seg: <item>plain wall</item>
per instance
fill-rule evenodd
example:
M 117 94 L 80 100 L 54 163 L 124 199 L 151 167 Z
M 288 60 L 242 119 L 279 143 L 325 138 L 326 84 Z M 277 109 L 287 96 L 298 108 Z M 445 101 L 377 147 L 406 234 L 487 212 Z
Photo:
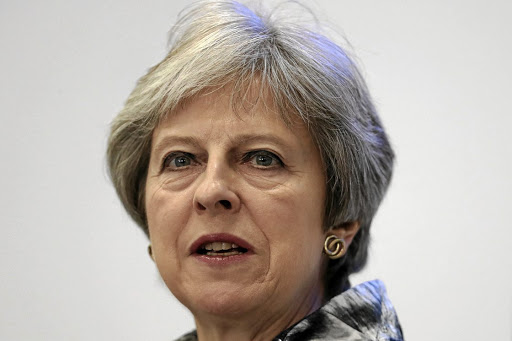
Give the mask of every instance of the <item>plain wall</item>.
M 147 240 L 122 209 L 105 172 L 105 146 L 109 123 L 118 111 L 139 77 L 166 54 L 167 32 L 187 1 L 156 0 L 32 1 L 0 1 L 0 45 L 1 161 L 0 179 L 2 216 L 0 302 L 0 340 L 170 340 L 193 328 L 193 317 L 168 292 L 146 252 Z M 374 222 L 369 267 L 352 279 L 354 283 L 376 278 L 384 279 L 408 340 L 512 340 L 512 228 L 509 217 L 512 204 L 512 144 L 510 140 L 511 114 L 512 6 L 510 1 L 368 1 L 321 1 L 311 4 L 322 20 L 326 18 L 349 38 L 360 60 L 370 88 L 397 154 L 396 170 L 390 190 Z

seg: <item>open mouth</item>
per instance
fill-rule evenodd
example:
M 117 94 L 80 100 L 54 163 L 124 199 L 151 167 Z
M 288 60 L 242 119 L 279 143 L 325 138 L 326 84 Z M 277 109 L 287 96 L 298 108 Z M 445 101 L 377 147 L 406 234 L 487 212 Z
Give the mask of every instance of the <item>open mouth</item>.
M 244 254 L 248 251 L 246 248 L 241 247 L 235 243 L 227 242 L 221 242 L 215 241 L 217 242 L 211 242 L 200 245 L 196 252 L 201 255 L 221 257 L 225 257 Z

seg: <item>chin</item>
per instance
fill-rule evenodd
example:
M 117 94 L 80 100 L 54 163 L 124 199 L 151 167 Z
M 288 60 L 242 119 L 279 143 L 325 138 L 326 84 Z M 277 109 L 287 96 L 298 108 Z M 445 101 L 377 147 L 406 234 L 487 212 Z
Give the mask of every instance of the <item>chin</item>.
M 249 289 L 246 285 L 242 285 L 238 283 L 215 282 L 204 285 L 189 291 L 180 296 L 185 296 L 178 299 L 194 314 L 205 314 L 222 315 L 226 317 L 240 315 L 248 312 L 256 307 L 256 303 L 261 301 L 257 296 L 253 290 Z

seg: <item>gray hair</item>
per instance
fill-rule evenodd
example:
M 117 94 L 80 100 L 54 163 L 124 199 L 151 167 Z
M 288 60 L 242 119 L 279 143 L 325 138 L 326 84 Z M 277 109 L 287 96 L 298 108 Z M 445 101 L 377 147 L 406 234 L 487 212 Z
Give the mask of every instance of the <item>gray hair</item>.
M 124 207 L 137 224 L 148 234 L 144 197 L 152 134 L 161 119 L 174 110 L 186 100 L 203 92 L 231 85 L 233 106 L 237 106 L 247 98 L 250 86 L 257 85 L 270 95 L 284 121 L 289 122 L 292 114 L 298 116 L 307 126 L 321 153 L 327 177 L 324 229 L 356 221 L 360 223 L 360 229 L 343 259 L 330 261 L 325 276 L 325 295 L 328 299 L 349 287 L 348 276 L 366 264 L 370 225 L 391 179 L 394 155 L 372 102 L 365 83 L 353 61 L 343 49 L 324 36 L 304 27 L 274 18 L 274 13 L 266 15 L 257 14 L 238 2 L 226 0 L 199 2 L 183 14 L 171 32 L 171 49 L 167 56 L 140 79 L 126 102 L 125 106 L 112 123 L 107 152 L 108 165 L 111 178 Z

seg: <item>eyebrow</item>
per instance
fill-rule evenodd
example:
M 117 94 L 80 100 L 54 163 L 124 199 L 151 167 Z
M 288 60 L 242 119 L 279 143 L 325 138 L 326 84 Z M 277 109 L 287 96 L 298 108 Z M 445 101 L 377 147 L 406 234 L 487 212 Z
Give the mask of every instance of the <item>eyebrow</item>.
M 287 142 L 278 136 L 271 134 L 242 134 L 229 139 L 237 145 L 243 143 L 270 142 L 275 144 L 281 147 L 285 148 L 286 151 L 292 149 Z
M 277 145 L 282 148 L 287 152 L 294 149 L 283 139 L 278 136 L 271 134 L 240 134 L 242 135 L 237 135 L 229 139 L 233 145 L 238 145 L 245 143 L 270 142 Z M 197 148 L 201 148 L 201 144 L 199 140 L 195 137 L 187 136 L 183 136 L 167 135 L 169 136 L 162 137 L 157 143 L 154 148 L 154 154 L 159 156 L 166 147 L 172 144 L 179 144 L 190 145 Z
M 168 145 L 173 144 L 178 144 L 191 145 L 197 148 L 201 147 L 199 142 L 195 137 L 183 136 L 168 135 L 160 139 L 154 148 L 154 155 L 159 155 L 165 150 Z

